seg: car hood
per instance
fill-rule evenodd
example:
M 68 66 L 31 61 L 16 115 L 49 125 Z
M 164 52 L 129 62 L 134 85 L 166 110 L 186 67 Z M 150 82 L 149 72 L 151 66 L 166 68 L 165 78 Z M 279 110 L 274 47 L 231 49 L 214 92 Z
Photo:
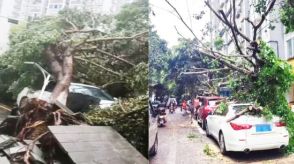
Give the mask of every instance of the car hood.
M 106 108 L 109 107 L 113 104 L 114 104 L 115 101 L 107 100 L 101 100 L 99 105 L 101 109 L 102 108 Z

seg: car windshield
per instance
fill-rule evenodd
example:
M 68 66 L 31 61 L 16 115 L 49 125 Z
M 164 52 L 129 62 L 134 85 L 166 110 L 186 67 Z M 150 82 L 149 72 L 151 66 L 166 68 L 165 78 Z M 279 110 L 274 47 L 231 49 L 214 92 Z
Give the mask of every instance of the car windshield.
M 237 106 L 233 106 L 233 109 L 235 113 L 236 114 L 240 112 L 250 106 L 251 105 L 235 105 Z
M 209 100 L 208 105 L 211 106 L 216 106 L 216 103 L 220 100 Z
M 113 97 L 102 90 L 98 88 L 94 88 L 85 86 L 78 86 L 74 85 L 76 86 L 71 86 L 70 88 L 70 92 L 77 93 L 79 93 L 95 97 L 100 99 L 101 100 L 105 100 L 114 101 Z

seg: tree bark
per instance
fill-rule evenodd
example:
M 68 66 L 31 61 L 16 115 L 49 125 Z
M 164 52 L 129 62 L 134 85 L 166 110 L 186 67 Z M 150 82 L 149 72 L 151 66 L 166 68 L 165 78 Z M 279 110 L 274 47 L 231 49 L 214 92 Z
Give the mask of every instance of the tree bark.
M 63 104 L 66 105 L 67 95 L 68 97 L 69 87 L 72 79 L 73 71 L 73 57 L 71 53 L 73 52 L 73 48 L 69 46 L 64 47 L 60 48 L 63 50 L 58 49 L 56 45 L 50 45 L 46 50 L 46 54 L 49 61 L 49 65 L 52 72 L 57 82 L 57 83 L 52 92 L 50 99 L 50 103 L 54 103 L 58 101 Z

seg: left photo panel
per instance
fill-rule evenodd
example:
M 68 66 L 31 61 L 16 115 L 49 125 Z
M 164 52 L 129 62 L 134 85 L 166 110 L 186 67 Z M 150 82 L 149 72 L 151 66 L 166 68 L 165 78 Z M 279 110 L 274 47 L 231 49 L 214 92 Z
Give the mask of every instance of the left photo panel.
M 0 164 L 12 163 L 39 164 L 87 164 L 147 164 L 149 151 L 148 140 L 148 48 L 149 25 L 148 16 L 149 9 L 147 0 L 0 0 L 0 158 Z

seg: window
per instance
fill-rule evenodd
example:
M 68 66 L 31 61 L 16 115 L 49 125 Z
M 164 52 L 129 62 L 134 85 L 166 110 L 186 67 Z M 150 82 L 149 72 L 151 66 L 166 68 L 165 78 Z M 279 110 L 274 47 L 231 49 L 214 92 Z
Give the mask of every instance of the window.
M 294 57 L 294 53 L 293 55 L 294 49 L 294 38 L 287 40 L 287 54 L 288 58 L 290 58 Z
M 228 112 L 228 108 L 223 108 L 217 107 L 217 108 L 214 113 L 214 115 L 216 115 L 225 116 Z
M 106 100 L 113 101 L 113 100 L 112 96 L 111 96 L 102 90 L 97 88 L 88 87 L 84 86 L 70 86 L 70 89 L 69 87 L 70 92 L 76 93 L 80 93 L 86 95 L 92 96 L 98 98 L 102 100 Z
M 236 114 L 249 107 L 251 105 L 235 105 L 237 106 L 233 106 L 234 113 Z M 246 115 L 248 114 L 247 112 Z

